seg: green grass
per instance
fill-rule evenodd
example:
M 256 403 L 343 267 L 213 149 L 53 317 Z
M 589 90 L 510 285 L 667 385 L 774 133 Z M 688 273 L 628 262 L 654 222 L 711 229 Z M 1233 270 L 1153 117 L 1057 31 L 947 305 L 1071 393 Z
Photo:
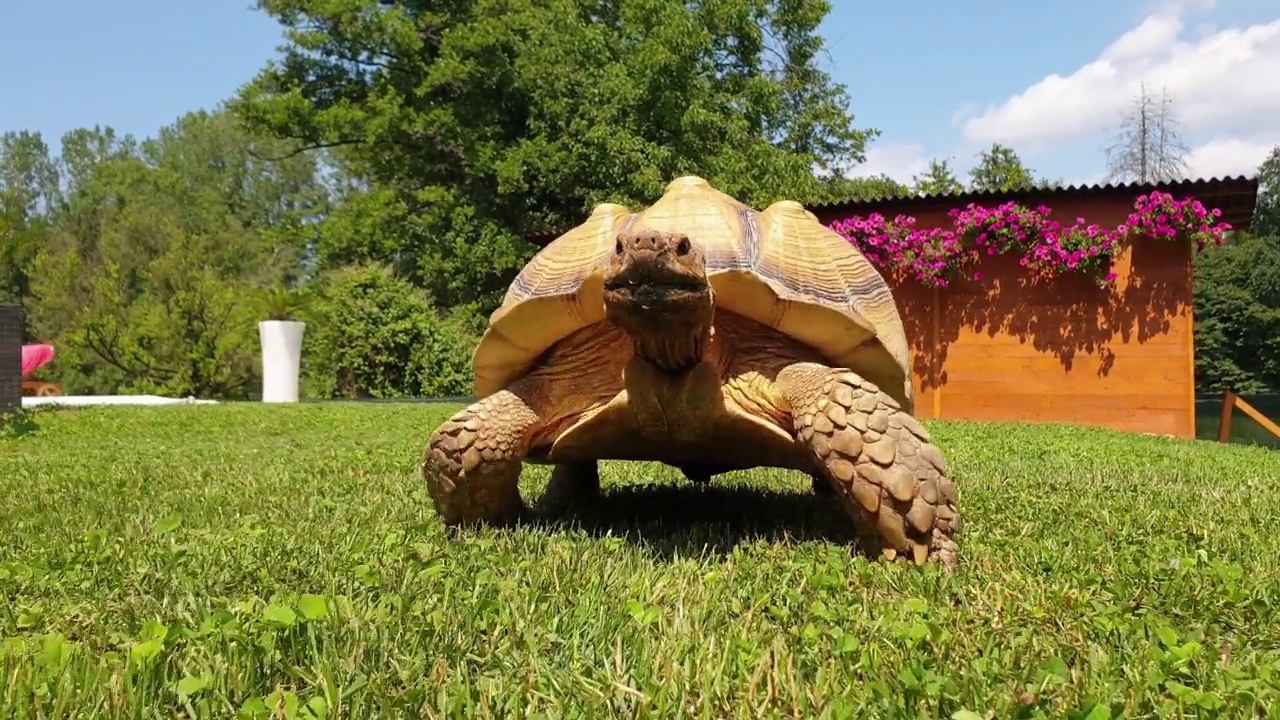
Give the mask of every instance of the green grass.
M 429 431 L 456 407 L 397 404 L 107 408 L 36 413 L 0 443 L 0 718 L 229 717 L 416 717 L 739 717 L 1258 718 L 1280 714 L 1280 492 L 1280 452 L 1064 427 L 927 422 L 952 466 L 965 526 L 958 572 L 868 561 L 849 552 L 849 523 L 797 475 L 763 470 L 734 474 L 710 490 L 694 489 L 662 465 L 604 464 L 605 495 L 596 508 L 570 517 L 542 513 L 516 529 L 450 533 L 438 523 L 415 468 Z M 522 480 L 527 499 L 536 500 L 549 471 L 531 467 Z

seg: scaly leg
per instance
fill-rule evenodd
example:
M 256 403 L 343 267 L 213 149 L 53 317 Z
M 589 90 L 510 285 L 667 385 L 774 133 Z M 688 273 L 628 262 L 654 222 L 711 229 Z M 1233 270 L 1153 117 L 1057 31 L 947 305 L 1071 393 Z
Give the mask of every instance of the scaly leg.
M 859 527 L 861 537 L 876 544 L 890 561 L 901 553 L 919 564 L 929 561 L 940 562 L 950 570 L 959 560 L 954 536 L 961 526 L 956 511 L 953 485 L 945 475 L 945 463 L 939 450 L 930 443 L 927 431 L 887 395 L 855 373 L 814 363 L 796 363 L 779 372 L 775 387 L 790 402 L 796 438 L 812 450 L 824 474 Z
M 539 503 L 544 507 L 561 507 L 599 496 L 600 482 L 597 461 L 555 464 L 549 483 Z
M 540 418 L 520 396 L 509 390 L 503 390 L 468 406 L 441 425 L 432 435 L 425 450 L 421 470 L 438 513 L 447 525 L 483 523 L 502 524 L 513 520 L 525 509 L 518 487 L 528 436 Z

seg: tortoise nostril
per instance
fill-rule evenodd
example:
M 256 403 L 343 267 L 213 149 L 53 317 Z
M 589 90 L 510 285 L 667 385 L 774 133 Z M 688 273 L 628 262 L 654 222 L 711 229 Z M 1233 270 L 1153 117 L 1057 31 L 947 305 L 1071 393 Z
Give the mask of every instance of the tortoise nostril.
M 677 244 L 676 249 L 677 256 L 685 256 L 690 252 L 691 246 L 689 239 L 686 237 L 681 237 Z

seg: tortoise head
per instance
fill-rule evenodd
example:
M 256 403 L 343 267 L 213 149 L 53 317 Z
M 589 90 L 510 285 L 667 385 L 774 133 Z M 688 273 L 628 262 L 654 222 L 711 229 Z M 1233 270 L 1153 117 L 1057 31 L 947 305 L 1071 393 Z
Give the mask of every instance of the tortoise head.
M 632 336 L 638 356 L 669 372 L 679 372 L 688 369 L 700 361 L 710 338 L 714 309 L 713 291 L 706 275 L 705 257 L 700 249 L 686 234 L 651 230 L 625 231 L 618 235 L 604 278 L 604 299 L 607 318 Z

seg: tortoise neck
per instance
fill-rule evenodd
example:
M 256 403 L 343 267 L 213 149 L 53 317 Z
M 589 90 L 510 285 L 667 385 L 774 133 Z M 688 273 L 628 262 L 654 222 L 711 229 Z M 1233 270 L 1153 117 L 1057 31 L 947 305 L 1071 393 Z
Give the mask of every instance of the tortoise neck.
M 710 344 L 715 308 L 710 293 L 686 296 L 678 303 L 605 302 L 608 319 L 625 331 L 632 341 L 635 356 L 666 372 L 675 373 L 688 370 L 703 360 Z
M 629 333 L 632 339 L 635 356 L 666 372 L 675 373 L 687 371 L 702 361 L 711 338 L 711 327 L 709 323 L 705 328 L 701 328 L 694 332 L 657 332 L 649 334 L 639 334 Z

